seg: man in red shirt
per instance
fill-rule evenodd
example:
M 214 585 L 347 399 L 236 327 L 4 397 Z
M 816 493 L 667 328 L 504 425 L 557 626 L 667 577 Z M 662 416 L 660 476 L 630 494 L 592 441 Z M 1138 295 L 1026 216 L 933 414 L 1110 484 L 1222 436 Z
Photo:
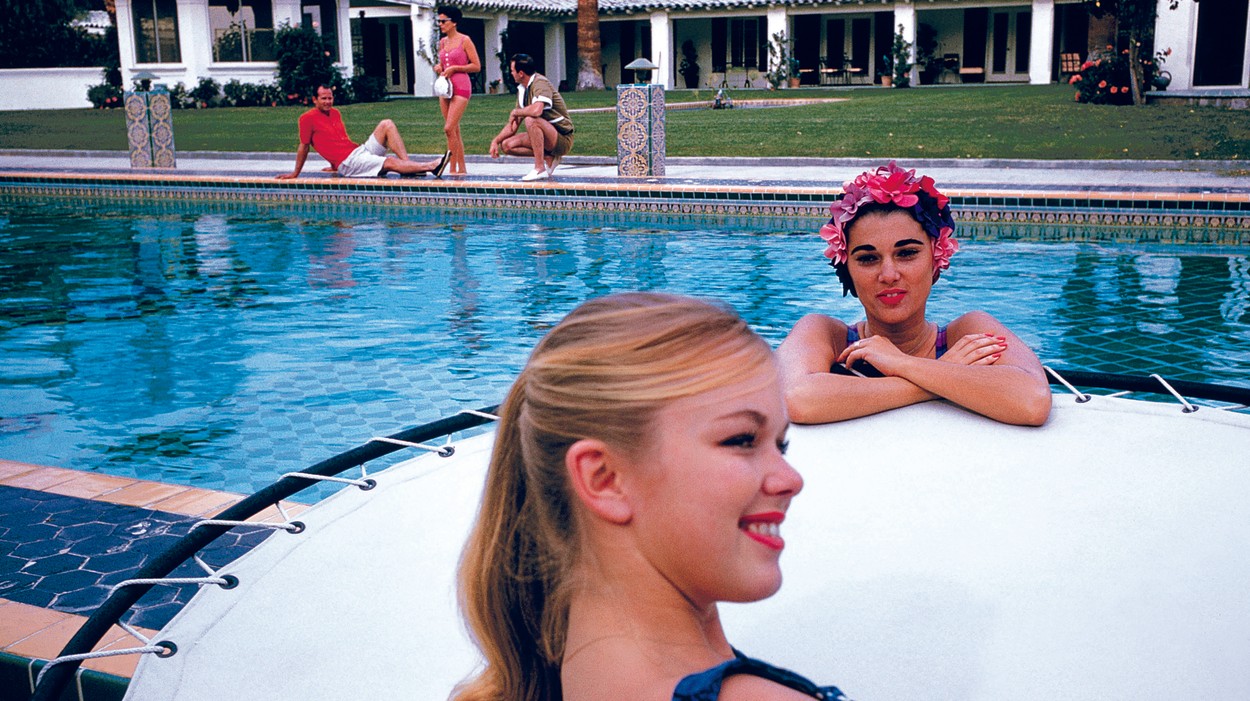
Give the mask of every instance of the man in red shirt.
M 440 178 L 449 160 L 449 152 L 440 160 L 425 162 L 410 161 L 403 141 L 393 120 L 385 119 L 380 122 L 364 145 L 357 145 L 348 138 L 340 112 L 333 107 L 334 93 L 328 86 L 318 86 L 314 108 L 301 115 L 299 122 L 300 141 L 294 172 L 277 175 L 278 179 L 293 179 L 300 175 L 311 147 L 331 164 L 327 170 L 344 177 L 373 177 L 390 172 L 408 175 L 431 173 Z M 386 156 L 388 150 L 394 152 L 395 156 Z

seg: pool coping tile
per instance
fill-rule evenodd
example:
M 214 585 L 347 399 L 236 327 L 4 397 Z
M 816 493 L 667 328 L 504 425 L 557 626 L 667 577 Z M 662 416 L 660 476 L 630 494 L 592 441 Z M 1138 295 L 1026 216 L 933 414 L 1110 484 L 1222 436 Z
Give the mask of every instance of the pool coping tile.
M 29 659 L 48 660 L 55 658 L 88 618 L 70 613 L 66 613 L 0 598 L 0 651 Z M 136 654 L 88 660 L 83 666 L 87 668 L 121 677 L 132 677 L 140 656 Z M 94 647 L 92 651 L 142 646 L 141 642 L 115 624 Z M 158 631 L 137 627 L 140 633 L 149 637 L 155 637 Z
M 8 460 L 0 459 L 0 483 L 7 479 L 14 478 L 32 471 L 41 469 L 41 466 L 32 464 Z
M 34 469 L 14 476 L 0 479 L 0 485 L 43 491 L 48 491 L 52 487 L 72 480 L 83 472 L 62 468 L 39 466 Z
M 99 495 L 93 498 L 99 501 L 146 508 L 158 508 L 153 505 L 193 489 L 187 486 L 155 482 L 144 480 L 130 480 L 130 484 L 125 485 L 120 488 Z M 174 513 L 182 513 L 163 508 L 162 510 Z

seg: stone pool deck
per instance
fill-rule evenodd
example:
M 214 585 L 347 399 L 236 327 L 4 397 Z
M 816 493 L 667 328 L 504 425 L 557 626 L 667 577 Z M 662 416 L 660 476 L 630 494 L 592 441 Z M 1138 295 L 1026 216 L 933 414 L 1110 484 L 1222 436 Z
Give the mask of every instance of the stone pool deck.
M 1127 160 L 1083 161 L 1003 159 L 902 159 L 899 164 L 932 175 L 943 189 L 1001 194 L 1098 191 L 1128 193 L 1250 194 L 1250 163 L 1239 161 L 1149 161 Z M 762 187 L 826 188 L 836 186 L 888 158 L 827 159 L 823 158 L 668 158 L 664 178 L 618 178 L 614 159 L 570 154 L 556 171 L 555 184 L 632 188 L 649 185 L 683 185 L 750 190 Z M 107 176 L 164 174 L 171 177 L 266 178 L 292 169 L 294 153 L 245 153 L 185 152 L 177 154 L 178 167 L 171 171 L 130 169 L 127 153 L 104 151 L 40 151 L 0 150 L 0 174 L 31 173 Z M 467 156 L 470 175 L 404 179 L 392 177 L 386 181 L 468 187 L 485 183 L 496 185 L 517 182 L 529 168 L 528 159 Z M 346 181 L 318 171 L 327 164 L 313 154 L 300 179 L 318 181 L 375 182 L 379 179 Z M 525 189 L 540 189 L 553 183 L 525 183 Z M 437 157 L 429 154 L 413 156 L 418 159 Z

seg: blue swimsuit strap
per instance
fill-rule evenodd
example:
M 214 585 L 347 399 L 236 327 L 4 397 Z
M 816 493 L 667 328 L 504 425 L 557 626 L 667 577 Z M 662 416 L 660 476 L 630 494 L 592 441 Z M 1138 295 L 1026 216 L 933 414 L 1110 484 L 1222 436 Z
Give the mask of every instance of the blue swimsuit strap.
M 935 347 L 935 358 L 940 358 L 947 350 L 947 326 L 940 326 L 938 329 Z M 847 327 L 847 346 L 861 339 L 858 333 L 857 325 L 853 324 Z
M 737 674 L 747 674 L 767 679 L 815 698 L 830 701 L 846 701 L 846 697 L 834 686 L 819 687 L 809 680 L 790 671 L 778 668 L 762 661 L 747 657 L 735 650 L 736 657 L 712 668 L 683 678 L 674 691 L 673 701 L 717 701 L 724 679 Z

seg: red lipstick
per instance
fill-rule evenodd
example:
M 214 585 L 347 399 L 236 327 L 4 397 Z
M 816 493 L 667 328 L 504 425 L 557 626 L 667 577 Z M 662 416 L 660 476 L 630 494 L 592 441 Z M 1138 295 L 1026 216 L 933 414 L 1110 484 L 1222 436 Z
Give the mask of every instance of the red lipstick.
M 903 289 L 891 288 L 876 294 L 877 298 L 887 305 L 892 306 L 901 303 L 907 293 Z
M 784 541 L 779 534 L 779 527 L 785 518 L 785 514 L 781 512 L 763 512 L 743 517 L 739 523 L 739 527 L 747 536 L 771 549 L 781 551 L 784 547 Z

